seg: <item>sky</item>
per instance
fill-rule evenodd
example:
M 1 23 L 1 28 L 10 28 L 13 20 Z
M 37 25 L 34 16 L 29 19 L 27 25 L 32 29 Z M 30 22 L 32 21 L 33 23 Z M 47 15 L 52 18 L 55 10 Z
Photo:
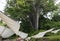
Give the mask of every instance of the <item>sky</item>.
M 60 1 L 60 0 L 56 0 L 55 3 L 56 4 L 58 4 Z
M 0 0 L 0 11 L 3 11 L 7 3 L 6 0 Z
M 3 11 L 7 3 L 6 0 L 0 0 L 0 11 Z M 60 0 L 56 0 L 55 3 L 56 4 L 58 4 L 60 1 Z

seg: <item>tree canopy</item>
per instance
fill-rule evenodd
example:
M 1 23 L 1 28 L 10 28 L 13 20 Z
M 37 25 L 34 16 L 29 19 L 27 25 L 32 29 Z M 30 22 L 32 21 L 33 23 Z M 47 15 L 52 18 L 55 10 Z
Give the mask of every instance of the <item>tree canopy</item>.
M 6 9 L 5 9 L 5 12 L 9 13 L 11 15 L 12 18 L 16 19 L 16 20 L 21 20 L 22 21 L 22 27 L 23 27 L 23 25 L 26 25 L 24 27 L 26 27 L 27 26 L 27 27 L 33 27 L 33 28 L 38 29 L 40 25 L 39 25 L 41 21 L 40 20 L 42 20 L 42 19 L 38 19 L 41 18 L 41 15 L 43 16 L 44 15 L 47 14 L 48 12 L 52 12 L 57 9 L 57 6 L 54 4 L 54 0 L 9 0 L 7 1 Z M 27 24 L 24 24 L 24 22 Z M 24 21 L 24 22 L 23 21 Z M 28 24 L 29 24 L 29 25 Z M 27 26 L 28 25 L 28 26 Z

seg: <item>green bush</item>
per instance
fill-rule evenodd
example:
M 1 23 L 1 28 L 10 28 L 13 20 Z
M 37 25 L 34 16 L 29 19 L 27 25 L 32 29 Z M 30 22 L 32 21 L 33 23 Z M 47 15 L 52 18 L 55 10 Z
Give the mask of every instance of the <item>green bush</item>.
M 33 38 L 29 41 L 60 41 L 60 39 L 58 38 L 45 38 L 33 39 Z

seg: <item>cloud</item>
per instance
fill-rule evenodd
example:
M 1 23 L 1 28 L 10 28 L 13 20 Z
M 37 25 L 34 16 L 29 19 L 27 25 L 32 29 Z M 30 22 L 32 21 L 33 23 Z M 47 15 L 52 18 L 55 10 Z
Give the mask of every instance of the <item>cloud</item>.
M 0 11 L 3 11 L 6 5 L 6 0 L 0 0 Z
M 59 3 L 60 1 L 60 0 L 56 0 L 55 3 L 55 5 Z

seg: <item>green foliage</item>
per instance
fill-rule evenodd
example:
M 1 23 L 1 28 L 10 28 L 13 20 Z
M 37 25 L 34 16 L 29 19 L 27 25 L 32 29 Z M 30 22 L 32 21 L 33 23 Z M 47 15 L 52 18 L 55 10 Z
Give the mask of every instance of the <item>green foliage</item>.
M 20 26 L 20 31 L 22 31 L 29 34 L 29 36 L 35 31 L 37 31 L 32 27 L 31 27 L 30 23 L 29 25 L 30 22 L 26 20 L 22 20 L 21 27 Z
M 35 15 L 37 10 L 37 7 L 43 14 L 47 14 L 49 12 L 57 9 L 57 7 L 58 6 L 54 5 L 54 1 L 52 0 L 9 0 L 11 1 L 8 0 L 7 3 L 8 3 L 6 7 L 5 12 L 9 13 L 11 16 L 11 18 L 18 20 L 20 20 L 22 21 L 21 28 L 20 30 L 25 32 L 28 33 L 33 33 L 35 30 L 33 26 L 32 25 L 31 26 L 32 22 L 36 21 L 34 19 L 31 20 L 34 20 L 34 21 L 31 22 L 30 17 L 26 17 L 30 15 L 31 17 L 32 18 L 36 16 L 31 16 L 31 15 Z M 39 24 L 40 22 L 39 26 L 40 28 L 47 29 L 54 27 L 55 26 L 51 24 L 55 24 L 53 23 L 49 20 L 47 19 L 43 19 L 45 18 L 41 16 L 39 20 Z M 39 14 L 41 15 L 40 12 Z M 42 17 L 42 18 L 41 19 L 41 17 Z M 20 18 L 21 18 L 22 19 L 20 19 Z
M 52 39 L 60 39 L 59 36 L 60 38 L 60 35 L 54 35 L 54 37 L 52 36 L 48 36 L 48 38 Z
M 46 30 L 51 28 L 60 29 L 60 22 L 58 17 L 60 17 L 60 15 L 56 17 L 52 17 L 54 18 L 51 20 L 48 19 L 43 17 L 42 15 L 39 20 L 40 20 L 39 23 L 39 28 L 42 29 Z
M 32 32 L 34 33 L 31 32 L 30 36 L 36 35 L 38 33 L 46 31 L 42 29 L 41 29 L 37 31 Z
M 39 28 L 42 29 L 46 29 L 44 30 L 49 29 L 55 26 L 53 22 L 54 21 L 48 20 L 50 19 L 44 18 L 42 15 L 40 19 L 39 18 L 40 22 L 39 20 L 40 24 L 39 22 Z
M 39 8 L 43 9 L 43 14 L 47 14 L 46 13 L 51 11 L 56 10 L 57 6 L 54 5 L 54 1 L 52 0 L 39 0 L 41 1 L 37 0 L 35 1 L 39 1 L 39 3 L 38 5 L 38 3 L 32 0 L 33 1 L 28 0 L 30 1 L 26 0 L 11 0 L 6 2 L 8 3 L 6 7 L 5 12 L 8 12 L 11 16 L 12 18 L 20 20 L 21 17 L 25 18 L 25 16 L 26 18 L 28 14 L 32 14 L 35 13 L 34 7 L 33 4 L 34 2 L 36 7 L 36 4 L 38 6 L 39 5 L 39 7 Z
M 54 21 L 58 22 L 59 21 L 60 23 L 60 15 L 53 15 L 55 16 L 51 19 Z
M 6 26 L 6 24 L 4 22 L 3 24 L 1 20 L 0 22 L 1 27 L 2 26 Z
M 41 5 L 43 6 L 41 8 L 43 9 L 43 13 L 46 14 L 48 12 L 52 11 L 57 10 L 58 7 L 55 5 L 53 0 L 44 0 Z M 44 2 L 44 3 L 43 4 L 43 2 Z
M 60 41 L 59 35 L 57 39 L 56 36 L 53 38 L 49 37 L 51 38 L 45 38 L 33 39 L 33 38 L 29 41 Z M 53 37 L 53 36 L 52 35 L 52 37 Z
M 29 12 L 28 4 L 25 4 L 27 3 L 23 0 L 10 0 L 9 2 L 8 0 L 7 8 L 6 6 L 5 12 L 8 12 L 11 16 L 12 18 L 20 20 L 21 17 L 25 18 L 27 13 Z M 12 15 L 13 15 L 13 16 L 12 17 Z
M 45 33 L 47 34 L 42 38 L 36 38 L 38 39 L 31 38 L 31 40 L 29 41 L 60 41 L 60 37 L 59 39 L 60 35 L 60 32 L 59 34 L 60 31 L 59 32 L 55 34 L 50 32 L 49 33 Z
M 33 38 L 29 41 L 60 41 L 60 35 L 53 35 L 55 36 L 50 36 L 41 38 L 35 39 Z

